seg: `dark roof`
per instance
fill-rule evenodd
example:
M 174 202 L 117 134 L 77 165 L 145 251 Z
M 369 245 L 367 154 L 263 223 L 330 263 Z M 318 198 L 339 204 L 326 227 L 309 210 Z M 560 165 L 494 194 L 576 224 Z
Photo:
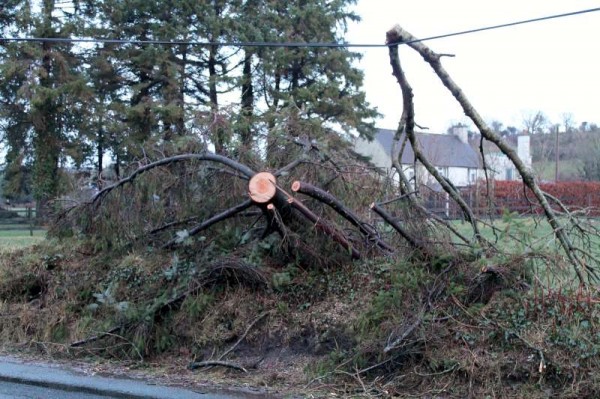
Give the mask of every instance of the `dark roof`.
M 469 145 L 461 141 L 457 136 L 450 134 L 437 134 L 416 132 L 416 137 L 421 149 L 424 154 L 435 166 L 446 167 L 454 167 L 479 168 L 479 158 L 476 151 Z M 387 152 L 391 151 L 392 144 L 395 131 L 388 129 L 379 129 L 374 139 L 380 143 Z M 411 145 L 407 141 L 401 160 L 401 164 L 410 164 L 414 163 L 414 153 Z

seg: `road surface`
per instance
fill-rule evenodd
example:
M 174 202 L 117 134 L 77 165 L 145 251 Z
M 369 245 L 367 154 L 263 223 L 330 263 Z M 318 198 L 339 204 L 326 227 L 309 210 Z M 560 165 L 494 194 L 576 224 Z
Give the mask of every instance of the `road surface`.
M 158 399 L 228 399 L 259 398 L 255 395 L 231 393 L 217 393 L 200 390 L 196 391 L 180 388 L 160 386 L 137 380 L 100 377 L 87 375 L 63 368 L 49 365 L 26 364 L 13 358 L 0 357 L 0 399 L 16 398 L 21 399 L 77 399 L 143 398 Z

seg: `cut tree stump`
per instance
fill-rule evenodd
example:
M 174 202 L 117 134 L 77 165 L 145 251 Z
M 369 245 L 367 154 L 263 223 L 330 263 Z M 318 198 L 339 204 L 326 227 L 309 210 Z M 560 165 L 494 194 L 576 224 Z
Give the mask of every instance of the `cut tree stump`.
M 252 200 L 257 203 L 263 204 L 269 202 L 275 196 L 276 192 L 276 179 L 274 175 L 268 172 L 259 172 L 252 177 L 249 181 L 248 188 L 249 186 L 249 195 Z

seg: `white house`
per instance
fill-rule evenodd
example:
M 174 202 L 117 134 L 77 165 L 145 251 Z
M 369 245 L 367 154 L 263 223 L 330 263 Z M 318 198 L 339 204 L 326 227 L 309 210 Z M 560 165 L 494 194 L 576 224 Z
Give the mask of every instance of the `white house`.
M 478 150 L 468 142 L 468 132 L 466 127 L 459 125 L 453 129 L 451 134 L 436 134 L 419 132 L 415 133 L 420 149 L 441 174 L 447 178 L 457 187 L 467 186 L 484 177 L 482 158 Z M 391 151 L 395 130 L 379 129 L 373 141 L 358 138 L 355 142 L 354 148 L 359 154 L 370 157 L 371 161 L 374 165 L 387 171 L 392 169 Z M 492 143 L 486 142 L 484 149 L 488 177 L 497 180 L 519 180 L 520 177 L 513 163 Z M 409 142 L 406 143 L 400 162 L 407 177 L 433 188 L 438 187 L 438 183 L 420 164 L 416 164 L 416 174 L 414 153 Z M 532 163 L 530 148 L 530 136 L 523 134 L 513 139 L 514 143 L 509 140 L 509 144 L 515 148 L 519 157 L 527 167 L 531 167 Z
M 415 133 L 420 149 L 437 170 L 457 187 L 466 186 L 476 181 L 481 175 L 480 156 L 468 143 L 468 134 L 466 127 L 454 128 L 453 134 L 436 134 L 419 132 Z M 395 130 L 379 129 L 376 134 L 374 140 L 370 141 L 358 138 L 355 142 L 355 151 L 362 155 L 370 157 L 372 163 L 376 166 L 385 170 L 390 170 L 392 165 L 391 151 Z M 437 181 L 419 164 L 415 164 L 414 151 L 408 141 L 400 159 L 401 165 L 407 177 L 433 188 L 438 187 Z
M 520 177 L 512 161 L 494 145 L 489 145 L 484 152 L 485 152 L 485 165 L 488 170 L 488 174 L 496 180 L 520 180 Z M 518 156 L 528 168 L 532 168 L 532 159 L 530 149 L 530 136 L 526 134 L 523 134 L 516 137 L 516 150 Z M 515 143 L 508 142 L 514 147 L 515 147 Z

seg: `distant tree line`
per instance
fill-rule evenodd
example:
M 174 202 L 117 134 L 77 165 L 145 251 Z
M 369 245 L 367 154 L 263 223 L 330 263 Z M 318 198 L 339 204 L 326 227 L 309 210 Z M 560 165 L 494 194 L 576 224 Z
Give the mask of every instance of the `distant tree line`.
M 307 125 L 313 135 L 325 135 L 333 131 L 352 131 L 370 137 L 377 112 L 366 101 L 362 87 L 363 75 L 353 64 L 360 55 L 343 48 L 232 47 L 217 44 L 227 42 L 342 42 L 347 23 L 359 19 L 349 8 L 355 0 L 314 1 L 232 0 L 199 1 L 195 0 L 5 0 L 0 10 L 0 37 L 99 38 L 138 41 L 124 44 L 102 42 L 78 44 L 67 41 L 23 42 L 0 40 L 0 140 L 6 151 L 4 193 L 6 197 L 33 196 L 41 206 L 60 193 L 60 171 L 66 164 L 77 168 L 90 165 L 99 172 L 106 168 L 104 159 L 110 158 L 118 173 L 121 166 L 143 155 L 142 146 L 175 141 L 181 137 L 195 137 L 220 154 L 249 154 L 271 145 L 281 145 L 281 136 L 290 134 L 290 126 Z M 154 40 L 180 42 L 175 45 L 140 43 Z M 213 45 L 196 45 L 189 42 L 209 42 Z
M 523 133 L 531 135 L 531 152 L 534 168 L 543 169 L 550 167 L 554 170 L 555 161 L 563 162 L 563 170 L 559 168 L 559 178 L 569 180 L 600 181 L 600 128 L 597 123 L 585 121 L 577 123 L 571 113 L 562 113 L 560 122 L 554 123 L 540 110 L 524 115 L 521 126 L 517 127 L 505 124 L 497 120 L 490 121 L 489 125 L 492 130 L 503 137 L 509 139 Z M 477 142 L 479 136 L 477 132 L 469 131 L 471 140 Z M 537 170 L 538 174 L 543 175 L 542 170 Z M 449 133 L 453 127 L 449 127 Z

